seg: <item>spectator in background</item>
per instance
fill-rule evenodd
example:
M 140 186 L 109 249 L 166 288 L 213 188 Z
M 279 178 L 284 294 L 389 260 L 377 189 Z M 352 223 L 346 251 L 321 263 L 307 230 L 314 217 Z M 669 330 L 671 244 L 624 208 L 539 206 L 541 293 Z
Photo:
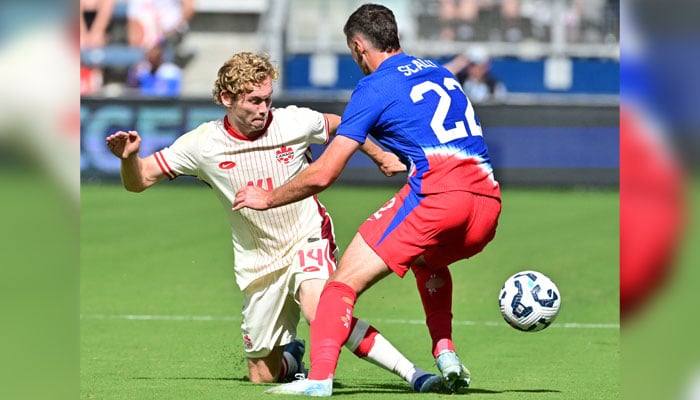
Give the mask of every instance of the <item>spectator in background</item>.
M 127 9 L 127 38 L 130 46 L 149 49 L 164 40 L 164 57 L 171 62 L 178 56 L 179 47 L 184 37 L 189 30 L 189 23 L 195 12 L 195 0 L 128 0 Z
M 521 14 L 521 1 L 517 0 L 502 0 L 500 6 L 500 14 L 503 33 L 505 41 L 510 42 L 518 42 L 524 39 L 524 34 L 522 25 L 523 21 Z
M 165 41 L 161 40 L 147 50 L 144 60 L 134 65 L 129 69 L 126 83 L 128 87 L 137 88 L 142 95 L 147 96 L 176 97 L 180 95 L 182 84 L 182 72 L 181 68 L 171 61 L 164 60 L 164 53 Z
M 114 7 L 114 0 L 80 0 L 80 48 L 90 48 L 103 47 L 109 40 L 108 35 L 108 31 L 111 24 Z
M 469 40 L 473 38 L 474 34 L 474 24 L 478 18 L 480 6 L 478 0 L 440 0 L 440 19 L 442 27 L 440 35 L 440 39 L 445 41 L 464 40 Z
M 504 83 L 490 73 L 491 63 L 490 56 L 485 48 L 479 46 L 471 48 L 468 52 L 461 54 L 444 64 L 444 67 L 451 71 L 458 79 L 471 102 L 500 101 L 504 100 L 507 94 L 507 89 Z
M 114 0 L 80 0 L 79 20 L 80 26 L 80 50 L 100 48 L 108 44 L 109 40 L 108 32 L 112 22 L 112 17 L 114 9 Z M 92 94 L 101 89 L 103 81 L 103 73 L 102 68 L 93 66 L 83 65 L 81 61 L 80 70 L 80 95 L 87 95 Z

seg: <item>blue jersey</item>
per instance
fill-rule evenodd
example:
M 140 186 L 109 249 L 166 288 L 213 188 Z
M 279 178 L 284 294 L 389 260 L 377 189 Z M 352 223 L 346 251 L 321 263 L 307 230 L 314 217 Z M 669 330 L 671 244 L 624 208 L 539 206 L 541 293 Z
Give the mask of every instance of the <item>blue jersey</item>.
M 494 178 L 487 147 L 484 142 L 480 124 L 471 105 L 454 75 L 434 61 L 415 57 L 400 53 L 385 60 L 376 71 L 365 77 L 358 83 L 345 110 L 337 133 L 362 143 L 369 134 L 384 146 L 394 152 L 409 168 L 408 183 L 415 192 L 425 194 L 453 190 L 462 190 L 496 197 L 500 197 L 499 185 Z

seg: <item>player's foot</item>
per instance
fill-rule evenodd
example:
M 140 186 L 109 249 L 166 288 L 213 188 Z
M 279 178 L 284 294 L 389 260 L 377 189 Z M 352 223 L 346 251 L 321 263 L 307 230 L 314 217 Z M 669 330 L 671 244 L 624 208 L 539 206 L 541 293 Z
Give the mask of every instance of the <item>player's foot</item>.
M 291 371 L 288 376 L 284 381 L 289 381 L 301 379 L 305 378 L 308 372 L 303 363 L 303 356 L 305 352 L 305 342 L 301 339 L 295 339 L 284 347 L 284 352 L 289 354 L 293 357 L 297 364 L 298 368 L 296 371 Z
M 443 382 L 443 378 L 441 376 L 434 374 L 426 373 L 414 381 L 413 385 L 413 389 L 418 392 L 425 393 L 431 392 L 436 393 L 442 392 L 445 390 L 445 386 Z
M 468 387 L 471 380 L 470 371 L 464 366 L 459 358 L 454 351 L 444 350 L 436 357 L 436 363 L 438 368 L 441 372 L 447 389 L 455 393 L 462 387 Z
M 264 392 L 267 394 L 283 394 L 302 395 L 318 397 L 326 397 L 332 395 L 333 379 L 319 380 L 302 379 L 293 382 L 280 385 L 269 389 Z

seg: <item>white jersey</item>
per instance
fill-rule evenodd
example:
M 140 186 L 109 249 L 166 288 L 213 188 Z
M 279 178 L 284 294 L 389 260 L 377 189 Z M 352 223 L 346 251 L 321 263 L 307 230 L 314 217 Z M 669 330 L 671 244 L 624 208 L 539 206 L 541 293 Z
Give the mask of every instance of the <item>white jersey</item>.
M 263 211 L 245 208 L 235 212 L 231 210 L 236 192 L 246 185 L 256 185 L 268 190 L 281 186 L 307 167 L 311 159 L 310 144 L 326 144 L 329 140 L 328 122 L 323 114 L 307 108 L 289 107 L 272 110 L 268 118 L 266 132 L 254 139 L 246 138 L 232 128 L 225 118 L 205 123 L 178 138 L 172 145 L 153 154 L 162 171 L 172 180 L 181 174 L 194 176 L 210 185 L 216 193 L 228 215 L 232 230 L 236 281 L 242 290 L 255 280 L 267 274 L 290 266 L 299 247 L 305 243 L 325 238 L 335 247 L 334 233 L 330 217 L 321 203 L 313 196 L 291 204 Z

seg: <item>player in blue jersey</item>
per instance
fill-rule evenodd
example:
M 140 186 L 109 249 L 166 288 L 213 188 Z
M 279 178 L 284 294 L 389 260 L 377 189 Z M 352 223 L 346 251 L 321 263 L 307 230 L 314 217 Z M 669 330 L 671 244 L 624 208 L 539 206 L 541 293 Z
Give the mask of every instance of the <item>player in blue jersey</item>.
M 311 329 L 311 371 L 307 379 L 269 389 L 271 393 L 329 396 L 341 347 L 349 335 L 349 323 L 357 296 L 376 282 L 393 272 L 402 277 L 410 268 L 415 275 L 433 345 L 433 354 L 448 387 L 454 391 L 469 385 L 471 377 L 456 353 L 452 339 L 452 282 L 448 265 L 477 254 L 494 238 L 501 207 L 499 186 L 494 176 L 479 122 L 470 103 L 454 75 L 434 61 L 405 55 L 400 46 L 395 18 L 390 9 L 380 5 L 364 4 L 349 17 L 344 30 L 353 58 L 366 76 L 358 83 L 345 110 L 335 138 L 318 160 L 288 183 L 270 192 L 250 186 L 238 191 L 233 206 L 234 211 L 246 207 L 261 210 L 286 204 L 322 191 L 335 181 L 352 155 L 369 135 L 396 154 L 408 167 L 408 182 L 399 192 L 361 225 L 324 290 Z

